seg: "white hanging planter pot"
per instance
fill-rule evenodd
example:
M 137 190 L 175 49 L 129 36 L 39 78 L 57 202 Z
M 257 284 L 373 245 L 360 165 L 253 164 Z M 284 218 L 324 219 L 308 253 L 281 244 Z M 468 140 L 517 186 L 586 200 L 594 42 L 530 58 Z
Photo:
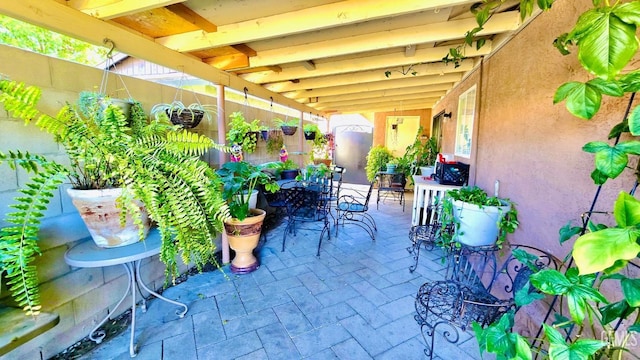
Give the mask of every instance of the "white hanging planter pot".
M 128 216 L 124 228 L 120 223 L 120 215 L 121 209 L 116 206 L 116 199 L 122 194 L 122 189 L 118 188 L 110 189 L 84 190 L 73 189 L 69 188 L 67 192 L 78 210 L 88 229 L 90 234 L 97 246 L 107 248 L 124 246 L 132 244 L 140 240 L 139 235 L 138 226 L 134 224 L 132 219 Z M 145 237 L 148 232 L 150 225 L 147 210 L 141 202 L 138 203 L 141 213 Z
M 459 226 L 456 230 L 455 238 L 461 243 L 472 246 L 484 246 L 496 244 L 499 232 L 498 225 L 502 218 L 510 209 L 512 206 L 504 201 L 504 206 L 481 206 L 457 200 L 453 200 L 453 213 L 454 217 L 459 224 Z

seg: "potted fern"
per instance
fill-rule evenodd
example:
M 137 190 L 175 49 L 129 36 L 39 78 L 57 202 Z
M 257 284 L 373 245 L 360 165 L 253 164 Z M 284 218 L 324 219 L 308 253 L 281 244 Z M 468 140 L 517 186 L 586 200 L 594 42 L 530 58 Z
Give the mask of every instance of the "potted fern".
M 179 253 L 185 263 L 194 263 L 199 270 L 208 262 L 215 262 L 215 237 L 222 231 L 223 221 L 229 217 L 229 210 L 221 195 L 222 182 L 207 163 L 200 160 L 199 156 L 209 149 L 228 150 L 206 137 L 180 130 L 170 124 L 165 113 L 159 113 L 155 120 L 149 122 L 139 103 L 132 104 L 131 122 L 127 121 L 121 110 L 112 104 L 101 105 L 91 102 L 82 110 L 76 105 L 66 104 L 55 118 L 41 112 L 36 108 L 41 92 L 39 88 L 0 78 L 0 101 L 10 114 L 27 122 L 34 121 L 40 129 L 49 133 L 64 147 L 69 157 L 69 165 L 65 166 L 36 155 L 26 154 L 18 151 L 0 154 L 0 163 L 4 160 L 11 166 L 19 165 L 35 174 L 12 206 L 18 210 L 8 216 L 6 221 L 14 225 L 0 230 L 0 264 L 6 273 L 13 297 L 29 313 L 37 313 L 40 305 L 37 290 L 37 274 L 30 264 L 39 252 L 37 244 L 40 217 L 55 189 L 67 180 L 75 188 L 110 192 L 117 187 L 121 190 L 116 206 L 123 216 L 116 216 L 123 224 L 127 215 L 135 226 L 137 239 L 144 238 L 144 219 L 138 201 L 147 209 L 149 218 L 157 224 L 162 241 L 160 258 L 166 265 L 166 274 L 169 279 L 178 275 L 176 258 Z

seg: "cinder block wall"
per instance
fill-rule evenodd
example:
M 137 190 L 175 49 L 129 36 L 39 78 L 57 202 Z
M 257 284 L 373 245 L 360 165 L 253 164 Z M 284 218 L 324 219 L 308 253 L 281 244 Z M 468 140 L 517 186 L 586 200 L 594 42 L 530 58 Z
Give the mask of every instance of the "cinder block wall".
M 89 236 L 85 226 L 66 194 L 67 185 L 59 189 L 47 210 L 41 233 L 40 245 L 42 254 L 36 261 L 39 275 L 43 311 L 54 311 L 60 315 L 60 323 L 51 330 L 6 355 L 1 359 L 47 359 L 81 339 L 110 311 L 116 315 L 126 310 L 130 300 L 126 300 L 117 310 L 112 309 L 127 288 L 127 277 L 122 265 L 103 268 L 71 268 L 64 261 L 64 253 L 81 239 Z M 43 91 L 39 109 L 53 116 L 65 102 L 75 102 L 80 91 L 98 89 L 103 72 L 97 69 L 0 45 L 0 74 L 11 79 L 40 87 Z M 33 124 L 25 126 L 21 120 L 11 118 L 3 108 L 0 112 L 0 152 L 15 149 L 42 154 L 61 163 L 68 162 L 63 150 L 53 141 L 51 136 L 41 131 Z M 154 104 L 172 101 L 176 92 L 175 88 L 127 77 L 119 78 L 111 74 L 109 79 L 107 93 L 115 97 L 129 97 L 124 90 L 123 82 L 131 95 L 142 103 L 148 112 Z M 5 163 L 0 168 L 0 220 L 11 210 L 8 206 L 18 194 L 17 189 L 26 183 L 29 177 L 22 171 L 13 171 Z M 160 289 L 164 283 L 164 267 L 156 255 L 142 263 L 142 274 L 146 283 L 153 289 Z M 215 117 L 212 121 L 198 126 L 195 130 L 217 140 L 217 128 Z M 266 156 L 265 145 L 261 140 L 257 154 L 248 158 L 252 161 L 273 160 L 278 156 Z M 198 94 L 198 98 L 202 103 L 215 104 L 217 99 Z M 10 303 L 7 291 L 4 287 L 0 293 L 1 302 Z M 184 92 L 183 101 L 187 104 L 195 101 L 189 92 Z M 217 153 L 213 150 L 210 156 L 212 166 L 217 166 Z M 227 113 L 240 109 L 237 104 L 230 104 Z M 188 266 L 182 265 L 180 271 L 186 271 Z M 293 142 L 290 147 L 298 151 Z M 0 221 L 0 227 L 7 224 Z

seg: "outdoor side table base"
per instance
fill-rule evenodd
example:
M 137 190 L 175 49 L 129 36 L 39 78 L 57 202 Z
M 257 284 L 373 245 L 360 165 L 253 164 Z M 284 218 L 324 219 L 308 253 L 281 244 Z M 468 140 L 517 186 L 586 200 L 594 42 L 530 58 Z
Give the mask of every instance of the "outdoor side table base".
M 112 248 L 98 248 L 90 237 L 66 252 L 64 257 L 66 262 L 71 266 L 84 268 L 120 265 L 124 266 L 129 279 L 126 291 L 113 310 L 114 312 L 131 292 L 132 297 L 131 310 L 131 328 L 129 352 L 131 357 L 135 357 L 137 353 L 137 346 L 134 342 L 135 324 L 136 317 L 135 313 L 136 301 L 136 283 L 150 294 L 164 301 L 185 308 L 181 310 L 176 310 L 176 314 L 182 319 L 188 311 L 187 305 L 173 300 L 168 299 L 150 289 L 145 285 L 140 276 L 140 264 L 143 259 L 159 254 L 161 243 L 157 229 L 152 229 L 144 241 L 122 247 Z M 103 330 L 97 330 L 110 318 L 109 314 L 93 328 L 89 334 L 89 338 L 100 345 L 106 334 Z M 146 312 L 146 299 L 142 295 L 142 313 Z

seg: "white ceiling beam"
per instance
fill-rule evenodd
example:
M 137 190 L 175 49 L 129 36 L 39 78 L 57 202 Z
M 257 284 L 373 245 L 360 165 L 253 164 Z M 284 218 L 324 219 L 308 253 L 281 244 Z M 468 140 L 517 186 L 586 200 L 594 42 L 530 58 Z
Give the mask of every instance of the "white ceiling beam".
M 459 39 L 463 38 L 466 31 L 477 26 L 475 18 L 471 18 L 424 25 L 378 32 L 293 46 L 268 50 L 258 51 L 256 56 L 250 58 L 251 66 L 265 66 L 337 56 L 404 46 L 411 44 L 426 43 Z M 493 15 L 491 19 L 477 35 L 481 36 L 516 30 L 521 23 L 519 11 L 512 11 Z
M 312 90 L 296 91 L 282 94 L 290 98 L 308 98 L 355 93 L 360 92 L 392 89 L 402 87 L 406 87 L 423 86 L 425 91 L 449 90 L 453 84 L 461 79 L 461 75 L 454 81 L 439 83 L 434 84 L 434 80 L 429 78 L 417 77 L 387 81 L 339 86 Z
M 277 92 L 284 92 L 307 89 L 314 89 L 345 85 L 356 83 L 363 83 L 379 81 L 386 81 L 409 77 L 434 76 L 439 76 L 447 74 L 458 74 L 466 72 L 473 68 L 473 61 L 464 61 L 457 69 L 452 65 L 447 65 L 441 62 L 440 63 L 420 64 L 410 67 L 405 67 L 406 74 L 402 74 L 400 69 L 394 71 L 387 77 L 383 69 L 374 70 L 337 75 L 304 79 L 294 82 L 290 81 L 263 85 L 267 89 Z M 415 71 L 415 76 L 411 73 Z
M 310 104 L 314 103 L 333 102 L 353 100 L 372 98 L 379 97 L 383 97 L 412 94 L 420 92 L 424 92 L 424 86 L 418 86 L 416 87 L 406 87 L 391 89 L 345 94 L 330 96 L 325 96 L 301 99 L 301 103 Z M 440 96 L 445 95 L 447 90 L 432 90 L 427 92 L 431 96 Z
M 265 71 L 241 75 L 241 77 L 251 82 L 263 84 L 290 80 L 333 75 L 361 71 L 377 69 L 391 69 L 416 63 L 427 62 L 438 62 L 448 54 L 450 48 L 458 45 L 451 45 L 417 50 L 415 56 L 411 58 L 407 58 L 400 52 L 383 55 L 371 56 L 365 56 L 352 59 L 327 62 L 315 62 L 316 69 L 313 71 L 309 71 L 302 66 L 288 67 L 283 69 L 278 73 L 270 71 Z M 474 47 L 470 47 L 466 49 L 466 56 L 470 58 L 490 54 L 492 47 L 492 43 L 489 39 L 482 48 L 478 50 Z M 472 60 L 466 60 L 463 63 Z
M 317 111 L 291 99 L 267 90 L 260 86 L 212 67 L 195 58 L 164 47 L 145 37 L 91 16 L 85 14 L 54 0 L 21 0 L 19 1 L 0 1 L 0 13 L 42 27 L 97 45 L 102 45 L 105 38 L 111 39 L 117 45 L 117 50 L 137 58 L 143 59 L 179 71 L 183 71 L 188 74 L 212 83 L 224 85 L 240 91 L 247 87 L 249 94 L 266 99 L 273 97 L 274 102 L 303 111 Z
M 349 112 L 373 112 L 396 111 L 397 114 L 402 114 L 402 111 L 420 109 L 427 109 L 432 108 L 435 103 L 438 99 L 432 98 L 424 99 L 401 103 L 396 101 L 388 102 L 376 102 L 368 104 L 364 104 L 355 106 L 347 106 L 335 109 L 335 111 L 344 113 Z M 329 110 L 322 110 L 327 113 L 334 112 Z
M 433 95 L 435 92 L 422 92 L 420 93 L 416 93 L 409 95 L 403 95 L 383 97 L 375 97 L 364 99 L 347 101 L 331 102 L 321 102 L 307 105 L 319 110 L 323 110 L 339 108 L 349 106 L 364 105 L 374 103 L 380 103 L 393 101 L 398 103 L 399 105 L 405 102 L 410 102 L 414 100 L 435 99 L 441 99 L 443 95 Z
M 66 4 L 75 9 L 97 18 L 105 20 L 112 19 L 118 17 L 129 15 L 147 10 L 163 7 L 186 1 L 184 0 L 99 0 L 68 0 Z
M 232 24 L 219 26 L 217 33 L 205 33 L 198 31 L 164 37 L 156 39 L 158 43 L 175 50 L 182 52 L 188 52 L 240 43 L 244 43 L 324 29 L 410 13 L 472 3 L 468 0 L 407 0 L 392 2 L 384 0 L 348 0 L 285 13 Z

